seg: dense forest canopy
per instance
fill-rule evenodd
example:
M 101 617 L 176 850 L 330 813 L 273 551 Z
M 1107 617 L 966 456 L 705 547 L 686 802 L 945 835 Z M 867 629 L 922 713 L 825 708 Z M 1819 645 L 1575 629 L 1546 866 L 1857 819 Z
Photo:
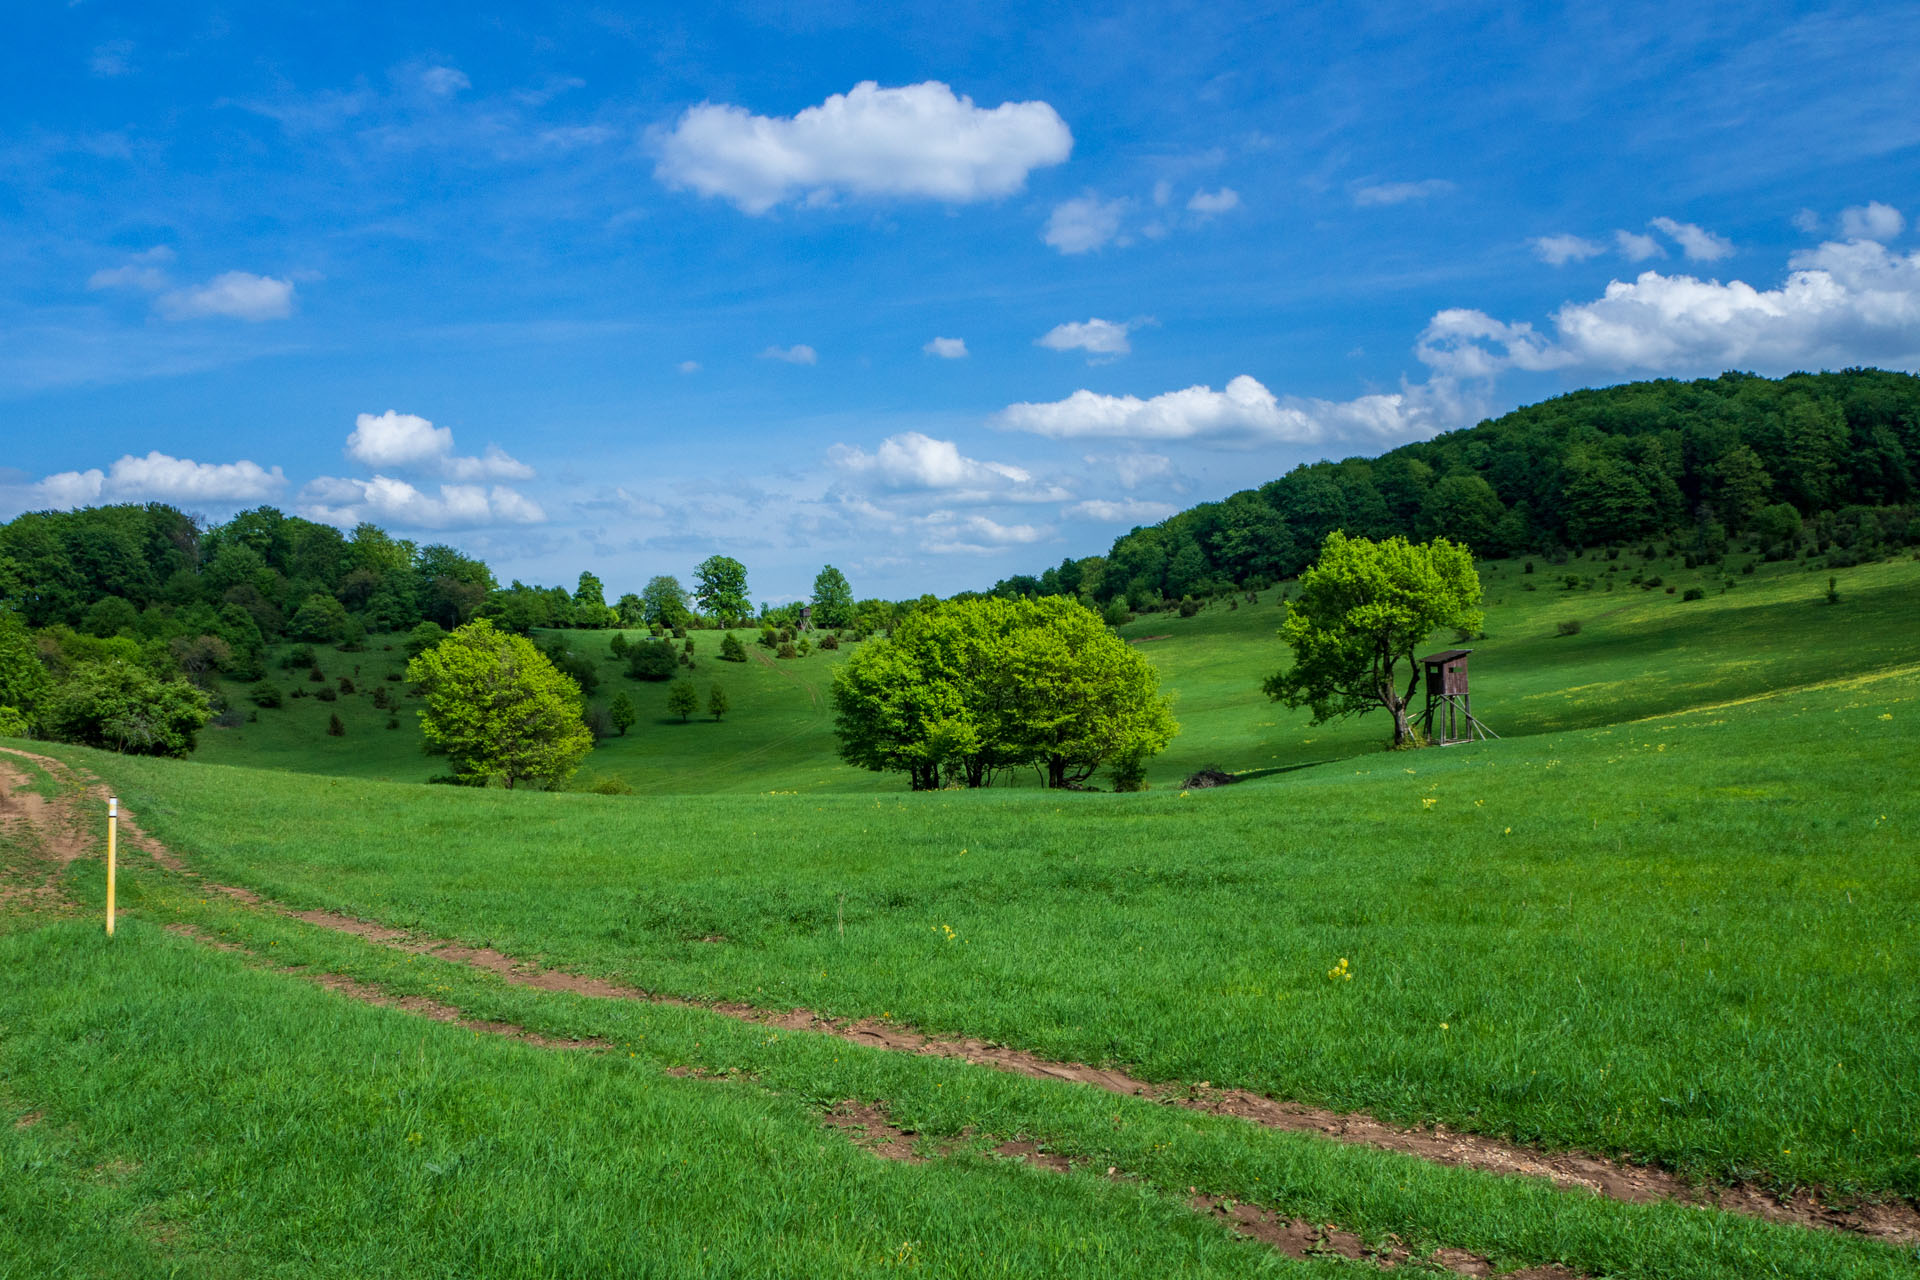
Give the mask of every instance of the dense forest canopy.
M 1488 557 L 1665 537 L 1714 556 L 1734 537 L 1783 548 L 1804 532 L 1830 553 L 1868 554 L 1920 536 L 1913 512 L 1920 466 L 1920 378 L 1902 373 L 1856 369 L 1771 379 L 1736 372 L 1692 382 L 1661 380 L 1572 393 L 1376 457 L 1304 465 L 1260 487 L 1196 507 L 1117 538 L 1107 555 L 1069 560 L 1038 575 L 1019 575 L 996 584 L 995 595 L 1071 594 L 1140 608 L 1298 575 L 1333 529 L 1368 538 L 1446 536 Z

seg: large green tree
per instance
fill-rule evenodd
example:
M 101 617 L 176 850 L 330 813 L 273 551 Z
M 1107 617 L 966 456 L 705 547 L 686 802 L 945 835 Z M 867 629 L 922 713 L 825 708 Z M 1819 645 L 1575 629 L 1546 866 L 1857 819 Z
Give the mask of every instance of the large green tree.
M 669 628 L 685 626 L 692 618 L 688 605 L 688 593 L 676 577 L 668 575 L 656 575 L 649 580 L 639 597 L 640 615 L 645 622 Z
M 1033 601 L 982 597 L 918 607 L 899 622 L 889 639 L 870 643 L 836 671 L 833 692 L 842 758 L 867 769 L 906 773 L 914 790 L 937 788 L 945 779 L 983 787 L 1004 769 L 1034 765 L 1051 786 L 1077 786 L 1103 764 L 1132 751 L 1144 756 L 1159 751 L 1177 730 L 1153 668 L 1079 602 L 1059 596 Z
M 1393 717 L 1396 746 L 1413 740 L 1408 707 L 1419 677 L 1415 651 L 1439 628 L 1479 629 L 1481 586 L 1469 551 L 1443 538 L 1416 544 L 1396 535 L 1379 542 L 1333 532 L 1326 537 L 1318 561 L 1301 576 L 1299 597 L 1291 602 L 1279 634 L 1293 650 L 1295 665 L 1269 678 L 1263 686 L 1269 697 L 1293 707 L 1310 707 L 1314 724 L 1383 707 Z M 1404 692 L 1398 685 L 1403 662 L 1410 675 Z
M 571 776 L 593 745 L 592 735 L 582 718 L 580 685 L 556 668 L 528 639 L 496 631 L 489 620 L 482 619 L 458 628 L 444 641 L 409 661 L 407 673 L 425 699 L 420 721 L 426 741 L 445 750 L 457 778 L 470 785 L 501 785 L 510 789 L 525 781 L 556 788 Z
M 813 620 L 819 626 L 835 629 L 849 626 L 853 623 L 855 602 L 850 584 L 842 571 L 828 563 L 815 577 L 812 594 Z
M 746 618 L 751 612 L 745 566 L 731 557 L 714 555 L 703 561 L 695 570 L 696 582 L 695 594 L 703 611 L 725 623 Z

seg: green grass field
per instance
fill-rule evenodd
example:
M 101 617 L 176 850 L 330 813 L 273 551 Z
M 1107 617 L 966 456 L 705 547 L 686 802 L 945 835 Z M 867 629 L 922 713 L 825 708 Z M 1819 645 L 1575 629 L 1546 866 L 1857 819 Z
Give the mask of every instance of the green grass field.
M 150 761 L 29 744 L 107 778 L 147 828 L 201 873 L 296 907 L 321 908 L 697 1000 L 870 1017 L 1125 1069 L 1150 1081 L 1197 1082 L 1657 1165 L 1703 1181 L 1911 1203 L 1920 1192 L 1920 799 L 1907 783 L 1920 743 L 1920 562 L 1878 563 L 1840 572 L 1841 605 L 1823 604 L 1826 574 L 1777 565 L 1721 581 L 1638 561 L 1488 566 L 1487 638 L 1473 641 L 1475 706 L 1504 739 L 1446 750 L 1382 753 L 1378 718 L 1312 729 L 1256 692 L 1278 656 L 1275 598 L 1127 628 L 1161 667 L 1186 729 L 1141 795 L 1051 793 L 1028 787 L 926 794 L 834 762 L 825 690 L 834 655 L 722 665 L 702 652 L 697 681 L 724 680 L 736 709 L 723 724 L 666 722 L 663 686 L 634 686 L 643 721 L 588 764 L 646 793 L 630 797 L 417 787 L 434 768 L 406 730 L 318 734 L 328 706 L 308 699 L 207 738 L 196 761 Z M 398 952 L 227 900 L 143 858 L 127 859 L 122 936 L 109 947 L 69 911 L 15 918 L 1 930 L 0 1105 L 37 1122 L 1 1133 L 0 1274 L 824 1274 L 914 1267 L 940 1275 L 1350 1273 L 1354 1263 L 1288 1261 L 1185 1208 L 1189 1188 L 1408 1245 L 1604 1277 L 1920 1275 L 1915 1249 L 1666 1203 L 1628 1204 L 1040 1080 L 737 1022 L 706 1010 L 530 991 L 461 965 Z M 601 1049 L 544 1049 L 350 1001 L 302 980 L 324 972 Z M 925 1164 L 881 1163 L 822 1127 L 821 1112 L 841 1098 L 877 1099 L 920 1140 Z M 994 1157 L 992 1142 L 1020 1136 L 1082 1163 L 1070 1178 Z M 60 880 L 76 910 L 99 906 L 99 863 L 82 858 Z M 1177 779 L 1209 763 L 1248 777 L 1236 787 L 1181 792 Z M 323 657 L 366 688 L 392 651 Z M 1662 575 L 1677 593 L 1605 584 L 1607 564 Z M 222 955 L 161 931 L 183 925 L 242 949 Z M 16 828 L 0 827 L 5 868 L 32 864 Z M 57 780 L 40 770 L 21 785 L 55 796 Z
M 1789 562 L 1740 573 L 1748 558 L 1730 557 L 1729 572 L 1684 569 L 1677 560 L 1603 559 L 1597 555 L 1523 574 L 1520 561 L 1484 563 L 1486 638 L 1472 641 L 1475 709 L 1503 737 L 1598 725 L 1883 667 L 1920 656 L 1911 628 L 1920 579 L 1920 563 L 1898 560 L 1838 571 L 1844 607 L 1824 607 L 1826 575 Z M 665 713 L 668 684 L 631 681 L 608 649 L 613 632 L 552 633 L 600 664 L 599 703 L 625 688 L 641 714 L 627 735 L 603 741 L 585 764 L 581 779 L 616 778 L 643 794 L 899 791 L 904 780 L 850 768 L 837 759 L 829 695 L 832 667 L 853 649 L 776 660 L 742 631 L 751 659 L 743 665 L 717 661 L 720 632 L 693 632 L 698 666 L 689 673 L 703 697 L 714 682 L 726 688 L 733 709 L 717 724 L 702 714 L 685 724 Z M 1379 714 L 1318 728 L 1259 694 L 1260 681 L 1286 659 L 1277 631 L 1282 588 L 1267 590 L 1256 605 L 1213 605 L 1192 619 L 1153 613 L 1121 630 L 1158 664 L 1184 730 L 1148 773 L 1152 785 L 1170 785 L 1208 765 L 1244 774 L 1373 752 L 1391 733 Z M 257 722 L 204 731 L 196 760 L 397 781 L 424 781 L 445 766 L 421 753 L 414 702 L 386 675 L 404 670 L 404 653 L 393 637 L 376 637 L 364 653 L 319 653 L 329 684 L 347 675 L 357 691 L 328 704 L 309 697 L 257 712 Z M 371 706 L 371 690 L 383 684 L 397 698 L 399 729 L 386 729 L 390 714 Z M 271 677 L 285 690 L 322 687 L 275 666 Z M 1662 577 L 1674 594 L 1628 585 L 1634 573 Z M 328 714 L 341 715 L 346 736 L 327 736 Z M 248 711 L 244 685 L 227 685 L 229 699 Z M 1560 637 L 1558 624 L 1580 620 L 1579 635 Z M 1595 581 L 1593 587 L 1565 588 L 1568 574 Z M 1705 600 L 1684 601 L 1689 586 L 1709 592 Z M 1015 774 L 1010 785 L 1036 785 L 1031 775 Z M 1434 647 L 1454 645 L 1452 636 L 1435 636 Z

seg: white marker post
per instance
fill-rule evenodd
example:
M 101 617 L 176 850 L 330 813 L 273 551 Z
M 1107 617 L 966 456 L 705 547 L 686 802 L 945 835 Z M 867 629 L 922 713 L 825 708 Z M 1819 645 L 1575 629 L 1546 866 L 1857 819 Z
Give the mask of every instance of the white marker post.
M 115 876 L 117 821 L 117 797 L 110 797 L 109 804 L 107 842 L 106 907 L 105 930 L 108 937 L 113 937 L 115 925 Z

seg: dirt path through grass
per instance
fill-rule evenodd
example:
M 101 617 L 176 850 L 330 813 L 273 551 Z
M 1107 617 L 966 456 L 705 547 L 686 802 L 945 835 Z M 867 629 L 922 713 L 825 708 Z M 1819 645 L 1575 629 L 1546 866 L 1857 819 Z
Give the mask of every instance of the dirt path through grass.
M 122 816 L 126 841 L 163 866 L 252 908 L 271 911 L 381 946 L 486 970 L 517 986 L 552 992 L 698 1008 L 786 1031 L 811 1032 L 894 1052 L 942 1057 L 1024 1076 L 1081 1084 L 1112 1093 L 1239 1119 L 1271 1129 L 1318 1134 L 1332 1140 L 1412 1155 L 1435 1163 L 1545 1179 L 1619 1201 L 1644 1202 L 1665 1199 L 1717 1208 L 1775 1222 L 1853 1232 L 1898 1244 L 1920 1244 L 1920 1211 L 1905 1203 L 1864 1204 L 1848 1209 L 1829 1207 L 1809 1188 L 1783 1202 L 1754 1186 L 1697 1187 L 1664 1170 L 1625 1164 L 1576 1152 L 1545 1152 L 1496 1139 L 1444 1129 L 1402 1129 L 1361 1113 L 1342 1113 L 1201 1083 L 1155 1084 L 1118 1069 L 1050 1060 L 1017 1048 L 973 1038 L 934 1036 L 882 1019 L 832 1019 L 806 1009 L 774 1010 L 731 1001 L 711 1004 L 653 992 L 611 980 L 534 965 L 489 948 L 428 937 L 330 912 L 296 909 L 263 899 L 247 889 L 208 883 L 140 829 L 132 814 Z M 22 771 L 8 764 L 9 755 L 25 758 L 70 785 L 70 793 L 104 800 L 104 788 L 75 786 L 69 768 L 57 760 L 10 750 L 0 753 L 0 791 L 13 800 L 8 815 L 44 830 L 41 840 L 71 862 L 75 827 L 57 806 L 21 800 Z M 461 1016 L 450 1010 L 409 1009 L 444 1020 Z

